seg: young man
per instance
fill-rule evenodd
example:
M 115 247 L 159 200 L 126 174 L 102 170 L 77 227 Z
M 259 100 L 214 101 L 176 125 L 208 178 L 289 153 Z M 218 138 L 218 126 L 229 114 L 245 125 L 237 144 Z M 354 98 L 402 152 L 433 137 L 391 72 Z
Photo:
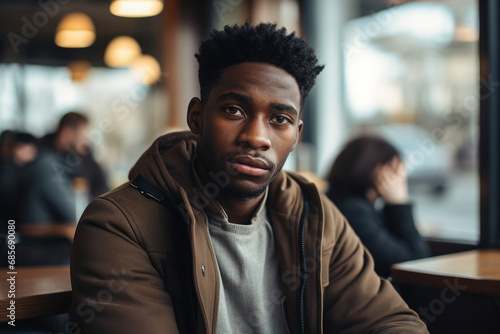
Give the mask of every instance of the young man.
M 70 312 L 72 330 L 87 333 L 392 333 L 427 333 L 424 325 L 399 297 L 390 284 L 375 274 L 372 259 L 338 210 L 311 184 L 294 174 L 280 171 L 288 155 L 295 148 L 302 126 L 300 115 L 305 99 L 322 67 L 317 65 L 315 53 L 306 42 L 271 24 L 262 24 L 255 27 L 245 24 L 213 32 L 202 44 L 198 55 L 201 99 L 193 98 L 189 104 L 187 119 L 191 132 L 175 133 L 160 137 L 131 170 L 129 182 L 94 201 L 88 208 L 79 224 L 72 255 L 73 300 Z

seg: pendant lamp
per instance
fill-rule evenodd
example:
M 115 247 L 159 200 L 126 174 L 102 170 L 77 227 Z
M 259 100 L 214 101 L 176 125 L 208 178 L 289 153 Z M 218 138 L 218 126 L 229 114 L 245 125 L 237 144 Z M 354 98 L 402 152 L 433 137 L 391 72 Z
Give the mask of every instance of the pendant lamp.
M 131 37 L 127 36 L 118 36 L 111 41 L 108 45 L 105 51 L 104 60 L 105 64 L 110 67 L 126 67 L 130 65 L 134 60 L 142 54 L 142 50 L 136 40 Z
M 96 37 L 94 25 L 90 17 L 83 13 L 79 12 L 72 12 L 63 17 L 56 29 L 55 41 L 56 45 L 66 48 L 84 48 L 92 45 Z
M 117 16 L 126 17 L 147 17 L 154 16 L 160 13 L 163 9 L 163 0 L 112 0 L 110 6 L 110 11 L 113 15 Z

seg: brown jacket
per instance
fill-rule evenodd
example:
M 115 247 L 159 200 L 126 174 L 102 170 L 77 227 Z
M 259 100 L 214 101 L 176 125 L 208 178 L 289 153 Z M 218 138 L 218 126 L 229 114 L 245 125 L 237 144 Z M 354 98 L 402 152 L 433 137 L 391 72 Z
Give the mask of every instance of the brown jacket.
M 219 289 L 218 270 L 207 227 L 204 208 L 214 204 L 196 190 L 192 178 L 192 162 L 197 138 L 189 133 L 176 133 L 160 137 L 141 157 L 130 173 L 131 180 L 140 174 L 175 197 L 186 219 L 175 218 L 174 213 L 157 202 L 143 195 L 128 183 L 98 198 L 89 205 L 79 223 L 72 252 L 71 273 L 73 292 L 73 299 L 70 311 L 71 325 L 76 334 L 80 328 L 85 333 L 216 333 Z M 372 259 L 346 221 L 333 204 L 311 184 L 289 173 L 281 172 L 270 185 L 267 205 L 275 235 L 282 280 L 282 292 L 270 297 L 276 302 L 284 301 L 289 327 L 293 334 L 301 332 L 302 322 L 306 333 L 427 333 L 425 326 L 407 306 L 387 281 L 379 278 L 374 272 Z M 307 216 L 303 209 L 308 205 Z

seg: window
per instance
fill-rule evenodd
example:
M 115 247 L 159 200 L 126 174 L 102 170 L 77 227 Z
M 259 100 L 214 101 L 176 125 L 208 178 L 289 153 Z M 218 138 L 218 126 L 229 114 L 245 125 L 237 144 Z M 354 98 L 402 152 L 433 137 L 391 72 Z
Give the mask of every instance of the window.
M 86 80 L 82 82 L 72 81 L 70 71 L 66 67 L 20 64 L 0 64 L 0 131 L 9 130 L 27 131 L 38 137 L 54 131 L 61 116 L 70 111 L 81 111 L 89 117 L 92 131 L 88 134 L 95 158 L 108 172 L 110 185 L 116 186 L 126 181 L 130 167 L 150 144 L 156 135 L 163 131 L 165 108 L 163 99 L 153 87 L 143 85 L 131 70 L 94 67 Z
M 414 211 L 417 227 L 423 236 L 434 239 L 451 240 L 475 245 L 480 241 L 479 142 L 479 112 L 482 99 L 479 89 L 490 79 L 479 75 L 479 24 L 478 3 L 473 0 L 410 2 L 399 6 L 389 7 L 372 15 L 355 19 L 347 23 L 344 32 L 344 65 L 345 107 L 347 111 L 352 134 L 363 132 L 377 133 L 385 137 L 398 148 L 407 164 L 411 198 L 415 204 Z

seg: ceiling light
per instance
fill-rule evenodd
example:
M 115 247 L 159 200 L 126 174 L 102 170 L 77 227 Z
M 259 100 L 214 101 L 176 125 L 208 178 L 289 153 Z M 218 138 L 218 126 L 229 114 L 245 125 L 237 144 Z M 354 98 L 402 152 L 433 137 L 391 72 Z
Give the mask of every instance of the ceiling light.
M 147 17 L 156 15 L 160 13 L 163 9 L 163 0 L 111 0 L 110 11 L 113 15 L 125 17 Z
M 147 55 L 141 55 L 132 62 L 131 67 L 133 72 L 143 84 L 149 85 L 153 85 L 159 80 L 161 73 L 161 69 L 159 64 L 157 60 L 153 56 Z
M 136 40 L 131 37 L 127 36 L 120 36 L 113 39 L 108 45 L 105 51 L 104 60 L 105 64 L 110 67 L 126 67 L 130 65 L 137 57 L 141 55 L 142 51 L 139 45 Z
M 66 14 L 59 23 L 56 30 L 55 41 L 56 45 L 66 48 L 84 48 L 92 45 L 96 37 L 94 25 L 90 17 L 83 13 L 77 12 Z

